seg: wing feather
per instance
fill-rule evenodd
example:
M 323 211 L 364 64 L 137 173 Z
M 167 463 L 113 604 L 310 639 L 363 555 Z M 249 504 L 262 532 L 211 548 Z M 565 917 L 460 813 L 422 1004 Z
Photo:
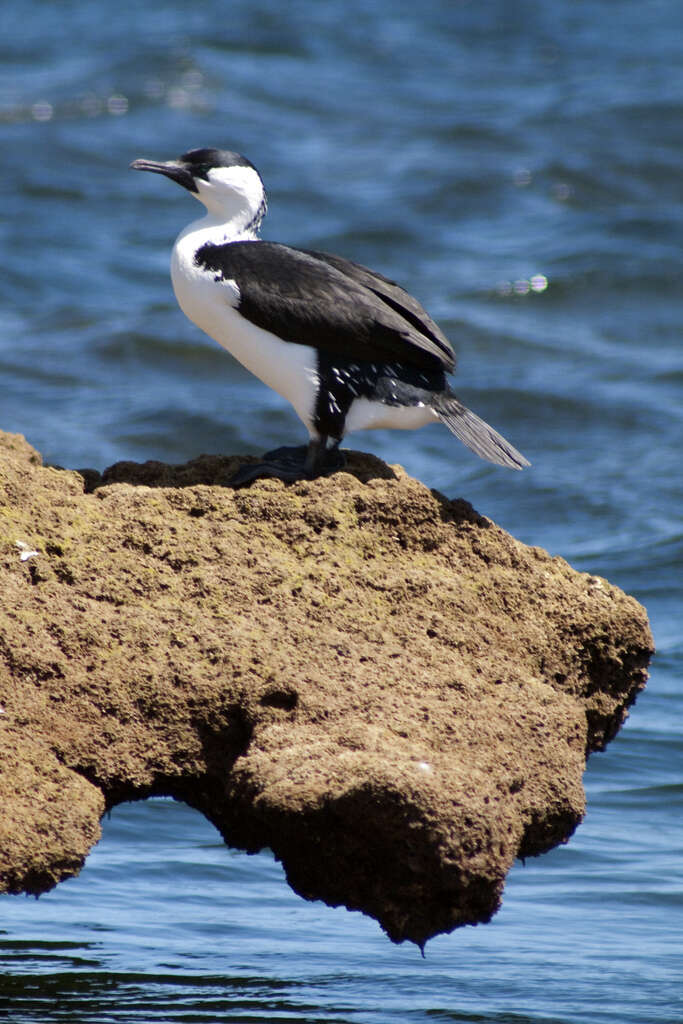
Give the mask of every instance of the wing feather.
M 369 362 L 402 362 L 429 370 L 452 370 L 454 366 L 453 352 L 446 338 L 415 299 L 397 285 L 367 269 L 338 257 L 260 240 L 201 246 L 195 256 L 195 263 L 219 279 L 236 281 L 240 292 L 239 312 L 253 323 L 291 342 L 310 345 L 350 359 Z
M 436 345 L 442 353 L 444 366 L 449 367 L 451 372 L 455 367 L 455 357 L 451 344 L 439 327 L 417 300 L 394 281 L 362 265 L 337 255 L 315 250 L 301 250 L 334 267 L 366 287 L 407 320 L 413 327 Z

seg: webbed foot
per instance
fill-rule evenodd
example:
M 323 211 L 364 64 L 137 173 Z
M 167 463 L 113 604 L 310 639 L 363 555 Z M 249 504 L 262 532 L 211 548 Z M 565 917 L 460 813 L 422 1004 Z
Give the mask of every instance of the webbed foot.
M 291 482 L 303 479 L 313 479 L 319 476 L 329 475 L 344 467 L 346 458 L 336 445 L 327 450 L 318 441 L 311 444 L 293 447 L 284 446 L 264 454 L 262 462 L 243 466 L 230 478 L 229 485 L 233 487 L 242 487 L 259 478 L 269 477 Z

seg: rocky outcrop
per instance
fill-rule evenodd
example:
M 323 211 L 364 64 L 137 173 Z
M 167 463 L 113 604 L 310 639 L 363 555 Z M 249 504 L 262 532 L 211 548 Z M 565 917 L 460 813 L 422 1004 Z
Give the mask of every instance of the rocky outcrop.
M 515 540 L 461 500 L 451 501 L 372 457 L 351 452 L 346 472 L 294 485 L 266 479 L 237 492 L 225 484 L 242 459 L 203 457 L 182 466 L 120 463 L 101 476 L 49 468 L 19 436 L 0 435 L 0 888 L 39 894 L 78 870 L 99 834 L 99 818 L 108 806 L 154 794 L 168 794 L 204 812 L 231 845 L 251 852 L 269 846 L 281 860 L 292 888 L 304 897 L 360 910 L 377 918 L 392 940 L 423 943 L 434 934 L 489 919 L 498 907 L 505 877 L 515 857 L 537 854 L 567 840 L 584 814 L 583 773 L 586 755 L 612 739 L 645 680 L 652 641 L 643 607 L 604 580 L 574 571 L 564 561 Z

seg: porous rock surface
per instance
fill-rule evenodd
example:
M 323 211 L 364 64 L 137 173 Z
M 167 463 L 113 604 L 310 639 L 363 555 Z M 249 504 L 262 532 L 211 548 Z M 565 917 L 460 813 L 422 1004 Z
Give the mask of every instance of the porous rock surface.
M 290 884 L 301 896 L 364 911 L 378 920 L 391 939 L 419 942 L 463 924 L 487 921 L 499 906 L 504 879 L 515 858 L 543 852 L 569 838 L 584 812 L 582 776 L 587 755 L 612 739 L 645 680 L 652 642 L 644 609 L 606 581 L 574 571 L 565 561 L 516 541 L 461 500 L 451 501 L 372 457 L 350 452 L 347 470 L 312 482 L 259 481 L 238 491 L 225 484 L 243 459 L 204 456 L 185 465 L 119 463 L 103 475 L 47 467 L 21 436 L 0 433 L 0 891 L 40 893 L 78 871 L 98 836 L 102 812 L 122 801 L 163 793 L 184 801 L 208 816 L 231 846 L 252 852 L 268 846 L 282 862 Z

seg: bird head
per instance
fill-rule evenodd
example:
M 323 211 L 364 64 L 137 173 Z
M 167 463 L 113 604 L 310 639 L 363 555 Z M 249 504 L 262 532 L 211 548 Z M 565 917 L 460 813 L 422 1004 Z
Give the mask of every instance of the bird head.
M 210 214 L 219 221 L 233 224 L 236 231 L 256 233 L 266 210 L 266 194 L 259 172 L 248 159 L 233 151 L 207 148 L 191 149 L 176 160 L 161 162 L 144 159 L 137 159 L 131 163 L 130 168 L 162 174 L 181 185 L 204 204 Z

